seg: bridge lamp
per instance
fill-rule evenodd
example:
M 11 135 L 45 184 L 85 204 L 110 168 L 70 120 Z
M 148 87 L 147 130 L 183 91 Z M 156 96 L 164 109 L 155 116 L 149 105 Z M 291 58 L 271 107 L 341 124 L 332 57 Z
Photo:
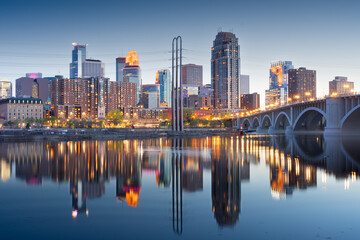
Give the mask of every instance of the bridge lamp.
M 300 96 L 299 95 L 295 95 L 294 98 L 296 99 L 300 99 Z
M 292 98 L 288 98 L 288 102 L 291 102 L 292 100 Z
M 305 96 L 310 96 L 312 94 L 309 92 L 305 92 Z

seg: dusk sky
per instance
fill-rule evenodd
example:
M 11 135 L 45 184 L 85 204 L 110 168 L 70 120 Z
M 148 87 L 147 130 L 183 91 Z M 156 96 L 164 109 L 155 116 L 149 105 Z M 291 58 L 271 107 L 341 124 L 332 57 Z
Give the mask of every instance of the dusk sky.
M 24 76 L 28 72 L 42 72 L 44 76 L 63 75 L 69 78 L 69 65 L 71 58 L 72 42 L 88 44 L 87 53 L 89 58 L 100 59 L 105 63 L 105 75 L 115 82 L 115 57 L 125 56 L 128 51 L 134 50 L 138 51 L 143 83 L 154 83 L 157 69 L 171 68 L 171 42 L 173 37 L 179 35 L 183 36 L 184 62 L 204 65 L 204 83 L 210 83 L 210 54 L 212 43 L 219 29 L 223 31 L 232 31 L 239 38 L 241 62 L 241 73 L 250 75 L 250 91 L 261 93 L 261 105 L 264 106 L 264 92 L 268 85 L 270 63 L 280 60 L 292 60 L 295 67 L 304 67 L 317 71 L 317 88 L 318 96 L 328 94 L 328 82 L 336 76 L 346 76 L 355 83 L 355 91 L 360 91 L 360 13 L 360 1 L 356 0 L 333 1 L 329 0 L 278 1 L 242 0 L 214 1 L 209 0 L 177 1 L 105 1 L 25 0 L 0 0 L 0 79 L 6 78 L 15 83 L 15 79 Z

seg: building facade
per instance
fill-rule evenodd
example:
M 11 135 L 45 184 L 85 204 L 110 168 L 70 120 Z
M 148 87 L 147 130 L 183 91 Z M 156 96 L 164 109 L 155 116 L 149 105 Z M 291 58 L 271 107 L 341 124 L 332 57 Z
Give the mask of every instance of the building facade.
M 240 94 L 249 94 L 250 91 L 249 86 L 249 82 L 250 78 L 249 75 L 240 75 Z
M 293 103 L 297 102 L 308 101 L 316 99 L 316 71 L 314 70 L 309 70 L 303 67 L 296 69 L 289 69 L 288 72 L 288 101 Z
M 211 66 L 212 101 L 212 104 L 215 109 L 240 109 L 240 86 L 239 82 L 240 74 L 240 61 L 239 52 L 240 48 L 238 44 L 238 38 L 236 38 L 235 34 L 228 32 L 219 32 L 214 40 L 212 49 Z
M 203 67 L 202 65 L 188 64 L 184 64 L 186 65 L 182 65 L 182 83 L 184 84 L 191 85 L 202 86 L 203 84 Z
M 280 61 L 271 64 L 269 82 L 269 88 L 265 93 L 265 107 L 267 108 L 273 106 L 282 105 L 287 104 L 288 98 L 288 70 L 294 68 L 291 61 Z
M 12 96 L 12 85 L 11 81 L 5 79 L 1 79 L 3 80 L 0 80 L 0 99 L 11 98 Z
M 103 63 L 99 60 L 91 59 L 87 59 L 82 62 L 82 77 L 85 78 L 89 78 L 93 77 L 94 78 L 104 78 L 105 72 L 104 74 L 105 68 L 104 63 Z
M 329 82 L 329 95 L 332 96 L 336 96 L 352 94 L 354 93 L 354 82 L 352 82 L 348 81 L 347 77 L 336 76 L 335 79 Z
M 165 69 L 162 70 L 158 70 L 156 74 L 156 79 L 155 83 L 160 85 L 160 102 L 163 103 L 167 103 L 167 107 L 171 107 L 171 93 L 172 85 L 170 71 L 171 70 Z
M 88 45 L 80 45 L 76 43 L 73 43 L 74 48 L 72 51 L 72 61 L 70 64 L 70 78 L 72 79 L 77 78 L 81 78 L 82 76 L 82 64 L 86 59 L 86 46 Z
M 124 82 L 128 82 L 135 83 L 137 86 L 137 103 L 139 102 L 141 94 L 142 89 L 141 86 L 142 85 L 141 70 L 139 64 L 138 56 L 136 52 L 137 51 L 131 51 L 127 54 L 126 59 L 126 65 L 123 71 L 124 78 Z
M 8 99 L 4 99 L 0 100 L 0 119 L 2 119 L 6 121 L 24 120 L 29 118 L 38 119 L 42 119 L 43 117 L 43 103 L 41 99 L 37 98 L 6 98 Z
M 241 109 L 250 110 L 254 110 L 260 108 L 260 95 L 257 93 L 253 93 L 251 94 L 242 94 L 241 97 Z
M 146 85 L 142 85 L 142 92 L 141 99 L 140 103 L 144 106 L 144 108 L 150 109 L 159 108 L 160 104 L 160 85 L 158 84 L 144 84 Z
M 122 82 L 124 81 L 124 77 L 123 70 L 125 67 L 126 62 L 126 58 L 124 57 L 120 57 L 116 58 L 116 81 L 118 82 Z
M 23 97 L 28 97 L 35 96 L 39 93 L 36 92 L 36 86 L 32 86 L 34 85 L 34 80 L 33 78 L 29 78 L 24 77 L 16 79 L 16 97 L 22 98 Z M 35 85 L 37 85 L 36 82 Z

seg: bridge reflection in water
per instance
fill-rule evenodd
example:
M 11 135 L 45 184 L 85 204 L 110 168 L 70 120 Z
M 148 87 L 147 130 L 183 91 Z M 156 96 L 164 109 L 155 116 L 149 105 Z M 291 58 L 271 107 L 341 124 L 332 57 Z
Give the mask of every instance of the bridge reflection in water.
M 153 176 L 158 187 L 171 190 L 172 213 L 173 231 L 179 234 L 183 233 L 183 222 L 190 221 L 191 213 L 183 215 L 187 201 L 194 193 L 203 191 L 203 171 L 211 172 L 211 199 L 213 216 L 219 226 L 234 226 L 239 220 L 241 212 L 241 185 L 250 182 L 250 166 L 265 161 L 269 169 L 269 194 L 278 199 L 291 195 L 297 189 L 315 188 L 318 182 L 317 169 L 323 169 L 326 173 L 320 180 L 326 182 L 326 174 L 333 175 L 338 179 L 358 178 L 360 166 L 360 158 L 358 147 L 360 142 L 358 138 L 329 136 L 325 138 L 321 135 L 298 135 L 284 136 L 251 135 L 243 137 L 215 137 L 107 141 L 32 142 L 26 143 L 5 143 L 0 145 L 0 166 L 1 180 L 6 183 L 9 178 L 16 178 L 23 181 L 28 185 L 41 186 L 44 180 L 60 183 L 68 183 L 72 200 L 72 216 L 88 215 L 87 201 L 102 197 L 105 193 L 105 188 L 113 178 L 116 182 L 116 192 L 115 200 L 134 208 L 141 204 L 142 178 L 144 174 Z

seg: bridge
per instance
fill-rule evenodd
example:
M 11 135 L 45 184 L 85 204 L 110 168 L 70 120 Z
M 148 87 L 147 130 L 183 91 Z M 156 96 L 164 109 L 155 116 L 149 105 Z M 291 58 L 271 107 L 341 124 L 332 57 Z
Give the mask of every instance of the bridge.
M 345 133 L 347 134 L 360 133 L 360 94 L 355 95 L 351 95 L 332 97 L 310 101 L 291 104 L 259 112 L 238 118 L 236 123 L 238 130 L 239 128 L 255 131 L 258 133 L 270 133 L 268 134 L 281 133 L 292 134 L 296 132 L 308 132 L 323 131 L 325 135 L 329 135 Z

